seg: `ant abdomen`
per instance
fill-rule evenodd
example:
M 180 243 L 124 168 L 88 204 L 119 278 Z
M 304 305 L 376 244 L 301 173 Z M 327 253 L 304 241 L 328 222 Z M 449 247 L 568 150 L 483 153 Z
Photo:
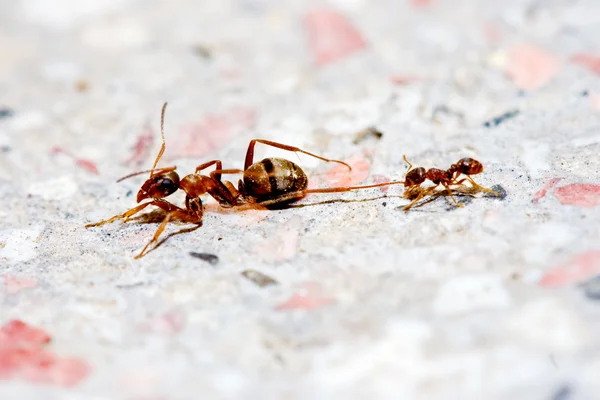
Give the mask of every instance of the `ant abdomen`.
M 467 175 L 475 175 L 483 172 L 483 165 L 478 161 L 472 158 L 461 158 L 455 165 L 455 170 L 462 174 Z
M 302 169 L 294 163 L 288 160 L 280 158 L 266 158 L 261 161 L 251 165 L 244 172 L 243 179 L 245 192 L 249 195 L 257 198 L 290 192 L 305 190 L 308 184 L 308 178 Z

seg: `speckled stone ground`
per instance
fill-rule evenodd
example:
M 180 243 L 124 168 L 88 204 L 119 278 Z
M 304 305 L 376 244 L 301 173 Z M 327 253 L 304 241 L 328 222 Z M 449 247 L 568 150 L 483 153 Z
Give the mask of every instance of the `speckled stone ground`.
M 600 4 L 596 0 L 562 1 L 332 0 L 328 2 L 248 0 L 204 1 L 0 1 L 0 325 L 0 399 L 513 399 L 600 399 L 600 177 Z M 183 176 L 210 159 L 221 159 L 227 168 L 242 168 L 249 139 L 272 139 L 353 164 L 353 173 L 308 157 L 257 146 L 257 157 L 283 156 L 303 166 L 314 188 L 404 179 L 403 153 L 416 165 L 446 167 L 462 157 L 475 157 L 486 165 L 477 181 L 486 186 L 500 185 L 507 193 L 504 199 L 462 196 L 463 209 L 440 197 L 405 214 L 401 187 L 309 196 L 296 208 L 274 211 L 224 209 L 206 198 L 203 227 L 184 234 L 168 236 L 188 226 L 169 224 L 164 243 L 139 261 L 133 259 L 154 233 L 163 214 L 153 211 L 138 219 L 85 230 L 84 225 L 131 209 L 144 176 L 114 182 L 130 172 L 150 168 L 160 145 L 160 107 L 168 100 L 165 125 L 167 150 L 160 166 L 176 165 Z M 28 351 L 14 359 L 14 333 L 6 333 L 11 320 L 19 320 L 52 336 L 44 349 L 69 363 L 31 361 Z M 247 269 L 266 274 L 276 281 L 261 287 L 241 273 Z M 373 126 L 384 135 L 355 141 L 356 133 Z M 216 254 L 216 264 L 191 256 L 190 252 Z M 168 199 L 181 205 L 179 192 Z

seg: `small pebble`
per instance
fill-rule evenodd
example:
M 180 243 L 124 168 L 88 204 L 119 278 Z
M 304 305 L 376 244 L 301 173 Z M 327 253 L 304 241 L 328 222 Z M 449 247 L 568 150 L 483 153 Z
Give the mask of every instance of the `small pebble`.
M 499 126 L 502 123 L 509 119 L 516 117 L 520 113 L 519 110 L 512 110 L 493 118 L 490 120 L 486 121 L 483 125 L 485 127 L 489 127 L 487 128 Z
M 189 252 L 189 254 L 193 257 L 198 258 L 202 260 L 207 262 L 212 265 L 216 265 L 219 261 L 219 260 L 218 256 L 209 253 L 205 253 Z
M 600 300 L 600 275 L 599 275 L 581 284 L 581 286 L 583 289 L 586 297 L 592 300 Z
M 249 270 L 243 270 L 241 274 L 248 279 L 260 287 L 264 287 L 272 285 L 276 285 L 279 283 L 272 278 L 262 273 L 255 270 L 247 269 Z
M 558 389 L 558 390 L 551 399 L 555 400 L 568 400 L 572 398 L 573 390 L 567 385 L 565 385 Z
M 360 143 L 369 137 L 373 137 L 377 139 L 381 139 L 383 137 L 383 133 L 378 130 L 374 127 L 368 127 L 356 133 L 353 142 L 354 144 L 358 144 Z
M 2 107 L 1 109 L 0 107 L 0 119 L 8 118 L 13 116 L 14 115 L 14 111 L 8 108 L 6 108 Z
M 500 185 L 498 184 L 499 185 L 495 185 L 490 188 L 500 195 L 499 197 L 491 193 L 486 193 L 485 196 L 487 197 L 498 198 L 499 200 L 503 200 L 507 197 L 507 193 L 505 189 Z

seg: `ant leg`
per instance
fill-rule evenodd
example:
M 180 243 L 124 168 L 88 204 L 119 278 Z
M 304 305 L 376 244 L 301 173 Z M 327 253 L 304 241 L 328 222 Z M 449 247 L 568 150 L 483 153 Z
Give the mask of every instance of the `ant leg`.
M 448 185 L 443 183 L 442 185 L 443 185 L 447 192 L 450 197 L 457 207 L 464 207 L 464 205 L 458 202 L 453 195 L 451 190 L 449 186 Z
M 222 168 L 222 162 L 219 160 L 212 160 L 212 161 L 205 163 L 202 164 L 196 167 L 195 172 L 196 173 L 197 173 L 211 166 L 216 164 L 215 170 L 221 170 Z M 219 173 L 214 176 L 219 180 L 221 180 L 221 174 Z
M 125 223 L 129 218 L 142 210 L 149 205 L 153 205 L 158 207 L 168 212 L 173 211 L 180 208 L 164 200 L 154 200 L 147 203 L 141 204 L 129 210 L 124 213 L 114 216 L 109 219 L 101 221 L 96 223 L 90 224 L 85 225 L 85 228 L 100 226 L 109 223 L 116 221 L 114 220 L 123 219 Z
M 489 188 L 483 187 L 477 184 L 470 176 L 466 175 L 466 177 L 475 189 L 486 192 L 492 193 L 496 195 L 497 197 L 501 197 L 501 195 L 495 191 Z
M 414 187 L 405 192 L 405 197 L 410 198 L 407 196 L 415 190 L 415 189 L 419 189 L 419 192 L 417 196 L 410 204 L 403 207 L 401 208 L 405 211 L 408 211 L 410 209 L 421 199 L 425 196 L 435 191 L 435 188 L 439 185 L 434 185 L 436 186 L 425 188 L 423 188 L 419 186 Z
M 404 184 L 404 181 L 399 181 L 395 182 L 389 182 L 360 186 L 354 186 L 340 187 L 317 189 L 308 189 L 303 192 L 307 194 L 314 193 L 325 193 L 344 192 L 356 190 L 366 189 L 380 187 L 393 185 L 400 184 Z
M 173 217 L 177 216 L 181 219 L 191 223 L 201 224 L 202 218 L 202 213 L 198 214 L 191 214 L 186 210 L 181 209 L 168 213 L 164 219 L 161 224 L 157 229 L 154 235 L 151 240 L 147 243 L 140 253 L 133 258 L 138 259 L 143 257 L 152 243 L 157 243 L 160 236 L 165 229 L 168 223 Z
M 333 162 L 341 164 L 346 166 L 350 170 L 352 169 L 350 165 L 342 161 L 330 159 L 325 158 L 312 153 L 306 151 L 296 147 L 290 146 L 276 142 L 266 140 L 258 139 L 254 139 L 250 141 L 245 160 L 244 169 L 245 170 L 253 164 L 254 148 L 256 143 L 260 143 L 277 148 L 293 152 L 300 152 L 307 155 L 314 157 L 323 161 L 329 162 Z
M 153 202 L 147 202 L 149 203 L 144 203 L 137 206 L 129 210 L 122 214 L 116 215 L 106 220 L 98 221 L 100 222 L 85 225 L 85 229 L 92 227 L 100 226 L 114 221 L 120 219 L 124 219 L 129 217 L 137 213 L 142 210 L 149 205 L 153 204 Z
M 235 199 L 239 198 L 240 194 L 238 190 L 235 187 L 230 181 L 223 181 L 223 183 L 229 191 L 233 196 Z
M 418 196 L 409 204 L 403 207 L 402 208 L 403 211 L 407 211 L 411 209 L 417 202 L 425 196 L 428 191 L 427 189 L 420 188 L 420 190 Z
M 232 174 L 243 173 L 244 171 L 237 169 L 218 169 L 211 172 L 210 174 L 213 184 L 208 190 L 209 194 L 219 201 L 220 205 L 231 207 L 239 204 L 239 199 L 240 195 L 230 182 L 226 181 L 225 182 L 221 181 L 221 174 Z
M 183 221 L 200 225 L 202 224 L 203 210 L 200 198 L 196 198 L 192 199 L 186 196 L 186 210 L 178 208 L 169 212 L 164 219 L 161 224 L 157 229 L 153 237 L 146 245 L 138 255 L 133 258 L 138 259 L 147 254 L 147 250 L 152 243 L 157 243 L 158 247 L 158 239 L 166 227 L 169 221 L 174 217 L 176 217 Z

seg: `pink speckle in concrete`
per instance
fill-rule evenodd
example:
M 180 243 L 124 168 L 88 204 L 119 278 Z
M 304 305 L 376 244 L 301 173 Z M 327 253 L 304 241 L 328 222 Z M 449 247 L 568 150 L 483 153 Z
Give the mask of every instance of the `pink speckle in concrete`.
M 562 205 L 573 205 L 588 208 L 594 207 L 600 203 L 600 185 L 594 184 L 574 183 L 557 188 L 554 192 L 554 194 Z
M 560 63 L 555 55 L 537 46 L 524 44 L 515 47 L 510 50 L 508 55 L 509 59 L 506 72 L 518 88 L 525 90 L 531 90 L 539 88 L 549 82 L 559 71 L 560 67 Z
M 497 25 L 491 22 L 488 22 L 483 25 L 483 35 L 489 44 L 494 44 L 499 42 L 501 38 L 501 34 L 499 29 Z
M 571 56 L 571 61 L 582 66 L 586 67 L 587 69 L 595 74 L 600 75 L 600 56 L 592 54 L 584 53 L 579 53 Z
M 22 379 L 32 382 L 64 387 L 71 387 L 77 384 L 87 377 L 91 370 L 88 364 L 81 360 L 68 358 L 60 358 L 43 347 L 51 341 L 51 337 L 45 331 L 31 326 L 19 320 L 13 320 L 8 322 L 0 328 L 0 379 Z
M 185 324 L 185 315 L 180 309 L 174 309 L 162 315 L 150 318 L 139 326 L 141 331 L 167 335 L 172 335 L 181 331 Z
M 35 287 L 38 285 L 38 281 L 26 277 L 9 275 L 3 276 L 4 285 L 4 289 L 5 293 L 10 294 L 15 294 L 25 289 Z
M 3 325 L 0 329 L 0 344 L 6 344 L 17 345 L 22 344 L 34 346 L 39 346 L 50 342 L 51 338 L 47 333 L 40 329 L 31 326 L 19 320 L 11 320 Z
M 124 163 L 127 165 L 141 166 L 145 160 L 149 157 L 152 146 L 154 143 L 154 134 L 151 129 L 147 128 L 139 135 L 135 144 L 131 155 L 129 159 Z
M 325 65 L 344 58 L 366 47 L 366 43 L 357 29 L 343 16 L 334 10 L 326 8 L 321 8 L 310 11 L 306 16 L 304 22 L 308 37 L 309 46 L 318 65 Z
M 223 146 L 235 135 L 242 133 L 254 123 L 256 117 L 254 109 L 242 108 L 231 110 L 225 113 L 216 115 L 208 115 L 201 123 L 197 124 L 192 123 L 184 126 L 177 140 L 171 140 L 167 146 L 165 158 L 171 159 L 181 157 L 204 157 L 212 154 Z
M 323 178 L 330 187 L 347 186 L 352 186 L 360 184 L 369 177 L 370 166 L 366 159 L 360 155 L 355 155 L 346 161 L 352 168 L 351 172 L 344 165 L 338 164 L 331 167 Z
M 593 250 L 577 255 L 572 259 L 547 272 L 539 281 L 539 285 L 550 287 L 567 285 L 581 282 L 589 277 L 600 273 L 600 250 Z
M 425 7 L 432 5 L 434 2 L 434 0 L 410 0 L 411 5 L 416 8 Z
M 74 160 L 76 165 L 94 174 L 99 174 L 98 169 L 94 162 L 86 159 L 79 158 L 68 151 L 58 146 L 51 149 L 51 154 L 63 154 L 69 157 Z
M 410 84 L 416 82 L 423 80 L 422 78 L 406 75 L 391 75 L 389 78 L 391 83 L 394 85 L 399 86 L 405 86 Z
M 536 192 L 532 200 L 533 203 L 538 203 L 539 201 L 540 200 L 546 196 L 548 190 L 552 189 L 561 179 L 562 178 L 552 178 L 546 185 Z
M 592 110 L 600 112 L 600 93 L 591 93 L 590 96 L 590 106 Z
M 372 178 L 373 179 L 373 183 L 377 184 L 387 182 L 391 181 L 390 180 L 389 178 L 383 175 L 380 175 L 374 174 Z M 383 186 L 379 188 L 383 193 L 387 193 L 389 186 Z
M 323 296 L 322 289 L 320 285 L 314 282 L 309 282 L 301 286 L 300 290 L 285 301 L 277 306 L 276 305 L 276 310 L 287 310 L 300 309 L 309 310 L 329 305 L 335 302 L 333 298 Z
M 276 263 L 293 259 L 296 255 L 299 243 L 299 230 L 302 224 L 302 220 L 299 216 L 295 216 L 286 222 L 272 235 L 261 241 L 254 249 L 254 253 L 264 261 Z

